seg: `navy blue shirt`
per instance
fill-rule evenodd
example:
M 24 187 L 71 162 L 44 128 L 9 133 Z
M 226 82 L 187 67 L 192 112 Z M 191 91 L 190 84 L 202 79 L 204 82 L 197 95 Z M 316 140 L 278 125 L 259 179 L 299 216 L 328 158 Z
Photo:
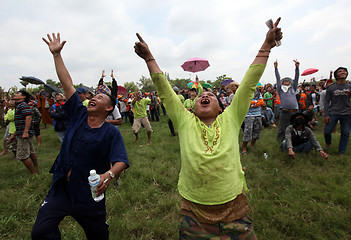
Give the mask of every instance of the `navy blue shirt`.
M 59 155 L 53 169 L 54 173 L 53 178 L 52 190 L 54 190 L 54 185 L 60 178 L 65 178 L 71 169 L 70 181 L 68 183 L 68 191 L 72 200 L 72 206 L 88 207 L 105 203 L 105 201 L 95 202 L 92 197 L 88 180 L 90 170 L 95 169 L 98 174 L 102 174 L 110 169 L 110 163 L 123 162 L 129 167 L 129 163 L 123 139 L 119 130 L 112 125 L 106 122 L 99 128 L 90 128 L 87 122 L 87 108 L 82 103 L 76 91 L 63 106 L 69 120 L 69 124 L 66 131 Z

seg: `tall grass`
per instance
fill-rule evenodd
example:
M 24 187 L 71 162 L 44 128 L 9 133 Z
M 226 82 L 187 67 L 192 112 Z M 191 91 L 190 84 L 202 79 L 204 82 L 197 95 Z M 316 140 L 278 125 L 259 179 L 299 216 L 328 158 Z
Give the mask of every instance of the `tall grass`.
M 249 147 L 249 154 L 242 158 L 242 165 L 246 167 L 246 180 L 250 190 L 247 194 L 251 208 L 250 215 L 254 219 L 255 230 L 259 239 L 350 239 L 351 233 L 351 179 L 350 174 L 351 166 L 350 147 L 343 158 L 337 157 L 338 133 L 334 134 L 332 147 L 327 150 L 329 157 L 326 161 L 316 153 L 297 155 L 295 159 L 290 159 L 286 153 L 280 151 L 275 138 L 277 129 L 264 129 L 254 149 Z M 107 195 L 107 220 L 110 225 L 110 239 L 177 239 L 180 220 L 179 209 L 181 199 L 177 191 L 177 185 L 180 162 L 178 136 L 172 137 L 168 128 L 167 117 L 161 116 L 160 122 L 153 122 L 152 145 L 140 147 L 138 145 L 148 143 L 145 129 L 140 130 L 138 144 L 133 143 L 134 137 L 130 124 L 120 126 L 120 130 L 123 135 L 131 165 L 122 175 L 119 181 L 110 185 Z M 40 176 L 31 176 L 22 163 L 9 154 L 0 158 L 0 239 L 30 239 L 30 234 L 39 207 L 46 195 L 50 186 L 52 175 L 47 173 L 58 153 L 59 142 L 54 130 L 50 127 L 42 131 L 42 146 L 36 147 L 41 171 Z M 71 217 L 66 217 L 60 225 L 62 239 L 86 239 L 83 230 Z M 322 125 L 315 130 L 317 138 L 323 146 Z M 267 160 L 262 156 L 265 151 L 268 155 Z M 0 130 L 2 136 L 4 131 Z

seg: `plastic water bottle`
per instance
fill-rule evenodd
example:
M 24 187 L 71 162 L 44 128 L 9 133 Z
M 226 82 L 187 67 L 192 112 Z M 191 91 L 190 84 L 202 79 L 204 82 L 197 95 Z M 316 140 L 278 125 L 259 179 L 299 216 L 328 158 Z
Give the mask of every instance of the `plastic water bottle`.
M 264 152 L 264 156 L 265 160 L 267 160 L 268 156 L 266 152 Z
M 96 202 L 98 202 L 104 198 L 104 194 L 99 195 L 98 196 L 96 192 L 97 188 L 97 184 L 98 185 L 100 181 L 100 177 L 97 173 L 96 175 L 96 169 L 95 171 L 94 169 L 90 171 L 90 176 L 88 178 L 89 184 L 91 189 L 92 197 Z

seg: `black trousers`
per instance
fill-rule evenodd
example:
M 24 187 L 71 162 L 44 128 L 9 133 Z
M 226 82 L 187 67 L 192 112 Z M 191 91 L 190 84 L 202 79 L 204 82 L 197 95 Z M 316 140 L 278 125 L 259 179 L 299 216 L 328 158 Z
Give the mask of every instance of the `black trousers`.
M 66 184 L 62 181 L 60 181 L 55 184 L 55 195 L 50 190 L 38 212 L 37 218 L 32 230 L 32 239 L 61 239 L 61 234 L 58 226 L 65 216 L 71 216 L 81 225 L 85 232 L 87 239 L 108 239 L 109 235 L 108 225 L 106 222 L 106 211 L 105 206 L 97 208 L 92 208 L 72 207 L 72 202 L 67 191 Z

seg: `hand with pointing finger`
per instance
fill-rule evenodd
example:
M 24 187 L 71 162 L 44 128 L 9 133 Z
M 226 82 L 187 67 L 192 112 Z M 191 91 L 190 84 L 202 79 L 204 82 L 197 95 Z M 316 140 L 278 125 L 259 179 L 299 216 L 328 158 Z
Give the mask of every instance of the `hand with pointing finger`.
M 140 57 L 145 60 L 152 59 L 153 57 L 150 51 L 148 46 L 141 36 L 138 33 L 136 34 L 139 40 L 139 42 L 136 42 L 134 47 L 136 54 Z
M 292 61 L 296 62 L 295 63 L 295 67 L 298 68 L 299 68 L 300 63 L 296 60 L 298 59 L 296 59 Z

